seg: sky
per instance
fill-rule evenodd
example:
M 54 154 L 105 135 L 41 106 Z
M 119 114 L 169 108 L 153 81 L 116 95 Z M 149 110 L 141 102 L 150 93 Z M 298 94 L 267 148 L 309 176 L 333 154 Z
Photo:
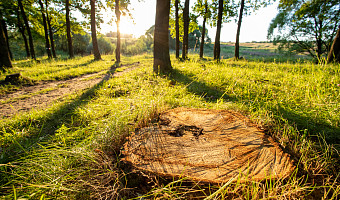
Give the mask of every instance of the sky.
M 267 31 L 270 23 L 272 19 L 276 16 L 277 12 L 277 7 L 278 3 L 274 3 L 274 4 L 258 10 L 252 15 L 243 17 L 240 36 L 240 42 L 267 41 Z M 122 17 L 121 22 L 121 32 L 126 33 L 133 34 L 137 38 L 145 33 L 145 31 L 151 27 L 155 22 L 156 0 L 144 0 L 144 2 L 138 2 L 138 0 L 131 0 L 131 4 L 133 19 L 131 19 L 128 17 Z M 222 24 L 221 37 L 221 42 L 235 42 L 236 38 L 237 23 L 233 19 L 232 22 Z M 110 15 L 114 15 L 114 13 L 107 12 L 103 14 L 105 24 L 101 24 L 101 32 L 105 34 L 106 33 L 112 31 L 116 31 L 116 27 L 115 23 L 108 25 L 107 23 L 110 17 Z M 209 37 L 214 41 L 216 29 L 208 26 Z M 194 0 L 191 0 L 191 4 L 193 4 Z

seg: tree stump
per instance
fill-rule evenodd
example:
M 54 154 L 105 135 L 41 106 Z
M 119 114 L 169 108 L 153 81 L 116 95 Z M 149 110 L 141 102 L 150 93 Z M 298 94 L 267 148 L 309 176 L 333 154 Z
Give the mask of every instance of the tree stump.
M 269 136 L 259 129 L 244 116 L 234 111 L 222 110 L 196 109 L 184 108 L 178 108 L 162 113 L 159 117 L 159 122 L 153 126 L 143 128 L 131 136 L 125 144 L 123 153 L 124 157 L 123 160 L 131 164 L 136 168 L 140 170 L 168 177 L 186 177 L 192 180 L 196 181 L 212 183 L 224 183 L 232 179 L 243 181 L 261 181 L 268 178 L 275 179 L 280 179 L 289 177 L 295 168 L 293 161 L 288 154 L 283 152 L 277 143 Z
M 11 83 L 18 82 L 20 81 L 20 77 L 22 77 L 20 73 L 14 73 L 16 74 L 11 74 L 6 76 L 5 81 L 7 83 Z

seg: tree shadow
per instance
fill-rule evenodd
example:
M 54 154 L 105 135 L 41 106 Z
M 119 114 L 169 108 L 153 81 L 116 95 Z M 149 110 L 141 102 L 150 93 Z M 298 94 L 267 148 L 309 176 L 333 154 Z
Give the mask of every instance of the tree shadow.
M 209 86 L 207 83 L 192 79 L 196 75 L 192 74 L 184 75 L 181 71 L 177 69 L 173 69 L 170 75 L 170 79 L 173 81 L 184 84 L 189 92 L 196 95 L 204 98 L 207 102 L 211 102 L 215 103 L 218 99 L 222 99 L 226 101 L 236 101 L 236 99 L 227 95 L 221 90 L 215 87 Z

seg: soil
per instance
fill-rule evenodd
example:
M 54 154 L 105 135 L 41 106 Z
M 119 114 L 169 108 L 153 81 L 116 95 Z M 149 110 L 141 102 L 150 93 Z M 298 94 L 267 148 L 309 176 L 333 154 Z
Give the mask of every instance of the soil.
M 123 153 L 125 156 L 124 161 L 130 164 L 137 169 L 146 172 L 167 177 L 187 177 L 192 180 L 211 183 L 224 183 L 232 179 L 243 181 L 260 181 L 270 177 L 271 178 L 281 179 L 289 176 L 295 168 L 292 159 L 280 149 L 279 145 L 269 136 L 259 129 L 244 116 L 234 111 L 201 109 L 178 108 L 162 113 L 159 117 L 159 122 L 153 126 L 144 128 L 131 136 L 125 144 Z
M 85 75 L 67 80 L 57 81 L 45 81 L 33 86 L 25 86 L 13 93 L 2 95 L 0 97 L 0 118 L 7 118 L 12 116 L 20 112 L 26 112 L 32 109 L 42 109 L 50 106 L 54 102 L 66 96 L 75 92 L 90 88 L 104 80 L 108 80 L 110 78 L 119 76 L 126 72 L 138 67 L 139 62 L 133 64 L 123 65 L 118 68 L 129 67 L 121 72 L 116 72 L 108 74 L 104 71 L 96 73 L 90 74 Z

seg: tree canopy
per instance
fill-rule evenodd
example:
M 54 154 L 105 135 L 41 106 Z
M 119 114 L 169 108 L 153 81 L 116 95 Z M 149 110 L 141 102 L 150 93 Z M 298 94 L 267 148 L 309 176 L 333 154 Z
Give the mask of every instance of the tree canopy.
M 340 12 L 340 0 L 314 0 L 310 1 L 300 0 L 280 0 L 279 7 L 279 11 L 276 17 L 272 21 L 268 30 L 268 38 L 280 43 L 282 47 L 286 48 L 294 52 L 309 52 L 310 55 L 316 58 L 320 58 L 322 56 L 327 54 L 334 38 L 339 24 Z

